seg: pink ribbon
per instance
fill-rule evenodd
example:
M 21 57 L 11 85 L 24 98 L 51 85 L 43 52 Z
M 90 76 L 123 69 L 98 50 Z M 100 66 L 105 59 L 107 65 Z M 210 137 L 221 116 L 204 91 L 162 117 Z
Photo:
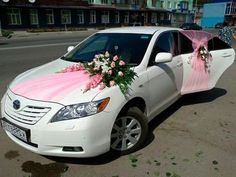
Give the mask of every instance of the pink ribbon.
M 30 80 L 24 81 L 16 85 L 12 88 L 11 89 L 14 93 L 31 99 L 47 101 L 52 101 L 56 102 L 62 100 L 65 96 L 69 94 L 74 90 L 80 88 L 82 92 L 87 91 L 98 86 L 101 82 L 102 80 L 102 76 L 97 74 L 97 75 L 92 76 L 91 77 L 89 73 L 85 71 L 83 67 L 78 67 L 74 65 L 66 68 L 61 72 L 48 75 L 36 78 Z

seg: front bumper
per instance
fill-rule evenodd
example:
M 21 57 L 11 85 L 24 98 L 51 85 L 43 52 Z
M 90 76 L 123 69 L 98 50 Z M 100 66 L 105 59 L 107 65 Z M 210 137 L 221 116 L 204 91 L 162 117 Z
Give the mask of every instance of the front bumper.
M 50 123 L 51 119 L 56 112 L 64 106 L 54 103 L 42 103 L 51 107 L 51 110 L 36 123 L 32 125 L 20 122 L 16 120 L 12 117 L 7 114 L 5 110 L 5 105 L 6 95 L 2 98 L 1 107 L 1 116 L 8 120 L 10 122 L 18 126 L 30 131 L 30 142 L 25 142 L 17 138 L 13 135 L 7 131 L 6 132 L 9 137 L 15 142 L 21 146 L 29 150 L 39 154 L 46 155 L 54 156 L 71 157 L 91 157 L 96 156 L 109 151 L 110 147 L 110 136 L 112 128 L 114 122 L 116 117 L 114 112 L 108 112 L 104 111 L 102 112 L 88 117 L 71 120 Z M 8 92 L 12 98 L 21 100 L 25 104 L 38 104 L 37 101 L 31 100 L 15 95 L 11 92 Z M 69 150 L 74 147 L 79 148 L 79 151 Z M 65 151 L 66 147 L 68 149 Z

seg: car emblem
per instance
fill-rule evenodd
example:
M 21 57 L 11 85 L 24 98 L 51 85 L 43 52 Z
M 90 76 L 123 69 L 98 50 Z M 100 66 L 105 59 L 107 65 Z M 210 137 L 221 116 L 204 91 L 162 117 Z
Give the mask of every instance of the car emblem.
M 16 111 L 17 110 L 20 108 L 20 101 L 19 100 L 15 100 L 13 103 L 13 107 Z

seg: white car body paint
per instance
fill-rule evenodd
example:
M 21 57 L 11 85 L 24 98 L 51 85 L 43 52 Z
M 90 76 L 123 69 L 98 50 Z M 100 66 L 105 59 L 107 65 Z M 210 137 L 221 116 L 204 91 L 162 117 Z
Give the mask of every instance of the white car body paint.
M 10 89 L 15 85 L 29 79 L 57 72 L 74 63 L 58 59 L 49 63 L 27 71 L 15 78 L 9 87 L 1 102 L 1 116 L 13 124 L 22 128 L 30 130 L 30 143 L 26 143 L 20 140 L 7 131 L 7 135 L 15 142 L 21 146 L 29 150 L 39 154 L 48 155 L 70 157 L 89 157 L 96 156 L 109 151 L 110 147 L 111 131 L 114 123 L 119 113 L 126 103 L 133 98 L 141 98 L 145 101 L 146 107 L 145 113 L 149 121 L 174 102 L 181 96 L 180 91 L 182 86 L 186 79 L 191 67 L 187 62 L 190 54 L 180 55 L 173 57 L 172 61 L 167 63 L 161 63 L 157 66 L 147 67 L 152 50 L 154 44 L 159 35 L 163 32 L 171 30 L 181 30 L 177 28 L 159 27 L 133 27 L 128 28 L 108 29 L 98 33 L 128 33 L 153 34 L 153 35 L 142 61 L 135 69 L 138 76 L 132 84 L 127 97 L 123 95 L 117 86 L 106 88 L 101 91 L 97 88 L 91 90 L 85 93 L 81 92 L 81 88 L 76 89 L 59 102 L 46 102 L 43 100 L 32 100 L 19 95 L 14 94 Z M 103 99 L 110 96 L 110 101 L 104 111 L 94 115 L 77 119 L 49 123 L 53 116 L 62 108 L 67 105 L 75 104 Z M 210 88 L 214 87 L 217 81 L 222 74 L 233 62 L 235 55 L 233 48 L 228 50 L 216 51 L 211 52 L 214 59 L 211 66 L 210 81 Z M 34 124 L 27 123 L 27 120 L 20 121 L 16 118 L 21 110 L 14 110 L 11 103 L 15 100 L 20 100 L 22 109 L 28 106 L 34 106 L 29 109 L 44 108 L 51 108 L 48 112 L 37 120 Z M 71 152 L 62 151 L 62 147 L 82 147 L 83 150 L 79 152 Z

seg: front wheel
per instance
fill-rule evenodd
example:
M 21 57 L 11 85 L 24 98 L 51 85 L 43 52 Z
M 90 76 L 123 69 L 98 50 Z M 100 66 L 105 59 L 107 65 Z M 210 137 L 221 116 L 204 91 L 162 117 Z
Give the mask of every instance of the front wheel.
M 147 119 L 140 109 L 136 107 L 132 107 L 123 115 L 117 118 L 113 126 L 112 132 L 111 135 L 111 149 L 116 152 L 120 153 L 122 155 L 128 154 L 137 150 L 142 146 L 146 138 L 148 131 L 148 126 Z

